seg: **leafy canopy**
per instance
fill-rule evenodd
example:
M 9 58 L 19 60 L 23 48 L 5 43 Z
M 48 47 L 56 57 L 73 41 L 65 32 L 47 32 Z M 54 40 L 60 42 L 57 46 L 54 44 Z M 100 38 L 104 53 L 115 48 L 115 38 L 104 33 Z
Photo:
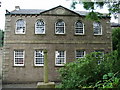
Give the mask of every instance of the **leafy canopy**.
M 2 30 L 0 30 L 0 47 L 3 46 L 4 38 L 4 31 Z
M 109 14 L 108 15 L 109 17 L 112 13 L 115 17 L 116 19 L 117 17 L 117 13 L 120 13 L 120 1 L 118 0 L 113 0 L 115 1 L 109 0 L 73 0 L 71 7 L 74 9 L 76 8 L 76 4 L 82 4 L 85 9 L 90 11 L 90 12 L 87 17 L 88 18 L 92 20 L 97 21 L 99 20 L 100 16 L 101 16 L 103 15 L 97 12 L 94 11 L 98 8 L 102 9 L 100 8 L 104 8 L 102 7 L 106 5 L 108 8 Z M 94 17 L 96 18 L 93 18 Z

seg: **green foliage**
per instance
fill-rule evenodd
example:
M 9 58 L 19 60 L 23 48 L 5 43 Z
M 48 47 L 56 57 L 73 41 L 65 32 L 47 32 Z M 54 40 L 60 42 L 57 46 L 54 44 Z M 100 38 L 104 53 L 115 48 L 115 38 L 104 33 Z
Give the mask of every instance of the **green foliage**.
M 116 29 L 112 29 L 112 38 L 113 46 L 113 50 L 117 50 L 118 52 L 118 57 L 120 61 L 120 28 L 114 28 Z M 119 64 L 120 66 L 120 62 L 118 62 Z M 117 65 L 118 65 L 118 64 L 117 63 Z
M 113 50 L 118 50 L 118 47 L 120 47 L 119 45 L 120 39 L 120 28 L 115 28 L 113 29 L 112 30 L 112 38 L 113 46 Z
M 116 13 L 120 13 L 120 1 L 119 0 L 115 2 L 114 1 L 111 5 L 111 2 L 108 6 L 108 9 L 110 14 L 114 14 L 115 18 L 117 18 L 117 17 Z
M 83 5 L 83 7 L 87 10 L 91 10 L 92 9 L 93 11 L 94 7 L 94 2 L 83 2 L 84 7 Z
M 102 14 L 101 14 L 93 11 L 89 13 L 88 14 L 86 17 L 87 19 L 95 21 L 99 21 L 99 20 L 102 16 Z
M 86 1 L 82 0 L 73 0 L 71 7 L 74 9 L 75 9 L 76 4 L 82 4 L 85 9 L 90 11 L 91 14 L 91 12 L 98 13 L 93 11 L 97 9 L 97 8 L 101 8 L 99 9 L 103 8 L 103 7 L 105 4 L 108 8 L 109 14 L 107 15 L 109 15 L 113 14 L 115 17 L 116 19 L 116 13 L 120 13 L 120 1 L 110 2 L 107 1 L 101 2 L 98 0 L 93 0 L 95 1 L 91 0 Z M 97 14 L 93 14 L 93 15 L 86 16 L 90 18 L 88 19 L 92 19 L 90 20 L 96 21 L 96 18 L 97 18 L 97 21 L 100 17 L 99 16 L 102 16 L 98 14 L 98 17 L 95 15 Z M 93 18 L 94 16 L 95 18 L 95 19 Z
M 60 68 L 59 72 L 60 74 L 60 78 L 62 81 L 60 85 L 60 86 L 57 87 L 62 88 L 76 88 L 85 87 L 83 86 L 88 87 L 93 87 L 100 79 L 101 81 L 102 76 L 107 73 L 114 71 L 117 71 L 113 69 L 115 61 L 117 58 L 118 57 L 114 55 L 117 55 L 117 52 L 114 52 L 110 54 L 106 55 L 100 54 L 99 52 L 95 52 L 90 54 L 89 54 L 84 58 L 79 59 L 73 62 L 66 64 L 65 67 L 61 68 Z
M 0 47 L 4 46 L 3 45 L 4 39 L 3 41 L 4 37 L 4 33 L 1 29 L 0 32 Z
M 116 74 L 118 74 L 118 71 L 117 73 L 113 74 L 115 73 L 110 73 L 103 75 L 103 76 L 102 80 L 98 81 L 95 86 L 95 87 L 100 88 L 118 88 L 120 85 L 120 78 L 116 77 Z

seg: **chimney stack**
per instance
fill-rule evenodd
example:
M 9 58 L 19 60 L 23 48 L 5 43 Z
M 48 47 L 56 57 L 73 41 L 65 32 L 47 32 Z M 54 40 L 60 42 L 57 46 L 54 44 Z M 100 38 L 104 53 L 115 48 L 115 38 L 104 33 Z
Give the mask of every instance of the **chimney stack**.
M 20 10 L 20 6 L 15 6 L 15 10 Z

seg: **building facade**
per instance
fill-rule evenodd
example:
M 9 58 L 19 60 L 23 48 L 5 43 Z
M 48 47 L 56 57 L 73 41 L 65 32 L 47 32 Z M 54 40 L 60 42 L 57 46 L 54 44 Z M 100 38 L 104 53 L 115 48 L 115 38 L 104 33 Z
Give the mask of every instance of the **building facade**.
M 3 82 L 6 83 L 19 83 L 43 81 L 43 76 L 44 56 L 43 51 L 45 48 L 48 52 L 48 66 L 49 81 L 59 81 L 58 75 L 59 77 L 59 75 L 57 71 L 60 67 L 63 67 L 65 63 L 68 63 L 80 58 L 84 57 L 85 55 L 91 52 L 98 51 L 104 51 L 104 53 L 109 53 L 112 49 L 111 33 L 111 29 L 109 21 L 110 21 L 110 17 L 104 16 L 103 17 L 99 22 L 95 22 L 88 20 L 85 18 L 86 12 L 79 12 L 73 11 L 61 6 L 57 6 L 57 7 L 47 10 L 25 9 L 21 9 L 18 7 L 16 7 L 16 10 L 9 12 L 8 10 L 6 14 L 5 27 L 5 35 L 4 50 L 3 71 Z
M 120 13 L 118 13 L 118 22 L 120 25 Z

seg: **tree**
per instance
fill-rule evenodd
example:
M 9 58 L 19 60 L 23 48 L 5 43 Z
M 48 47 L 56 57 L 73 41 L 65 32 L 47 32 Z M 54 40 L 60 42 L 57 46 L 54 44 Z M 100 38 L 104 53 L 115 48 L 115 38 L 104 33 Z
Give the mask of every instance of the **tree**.
M 112 30 L 112 38 L 113 46 L 113 50 L 118 50 L 118 49 L 120 46 L 119 47 L 120 39 L 120 28 L 115 28 L 113 29 Z
M 113 0 L 104 0 L 104 3 L 102 0 L 100 3 L 100 0 L 93 0 L 95 1 L 91 0 L 73 0 L 73 1 L 71 6 L 74 10 L 76 7 L 75 8 L 76 4 L 83 4 L 83 6 L 85 9 L 90 11 L 90 12 L 87 16 L 87 18 L 92 19 L 90 20 L 98 21 L 99 19 L 102 15 L 102 14 L 94 11 L 98 8 L 104 8 L 102 7 L 106 5 L 108 8 L 109 14 L 108 15 L 109 17 L 112 13 L 115 17 L 116 18 L 117 17 L 117 13 L 120 13 L 120 1 L 118 0 L 114 0 L 114 2 L 111 1 Z
M 4 31 L 2 30 L 0 30 L 0 47 L 2 47 L 4 42 Z
M 0 3 L 0 8 L 1 6 L 1 1 Z
M 118 53 L 119 52 L 115 51 L 114 52 L 107 54 L 104 55 L 99 52 L 95 52 L 88 54 L 87 54 L 85 58 L 81 58 L 73 62 L 68 63 L 65 65 L 66 66 L 59 69 L 60 77 L 61 81 L 62 79 L 61 84 L 56 88 L 78 88 L 89 87 L 93 87 L 95 86 L 96 88 L 96 83 L 101 80 L 101 79 L 105 74 L 110 73 L 114 73 L 118 72 L 118 76 L 115 76 L 119 78 L 120 78 L 120 65 L 116 64 L 118 63 Z

